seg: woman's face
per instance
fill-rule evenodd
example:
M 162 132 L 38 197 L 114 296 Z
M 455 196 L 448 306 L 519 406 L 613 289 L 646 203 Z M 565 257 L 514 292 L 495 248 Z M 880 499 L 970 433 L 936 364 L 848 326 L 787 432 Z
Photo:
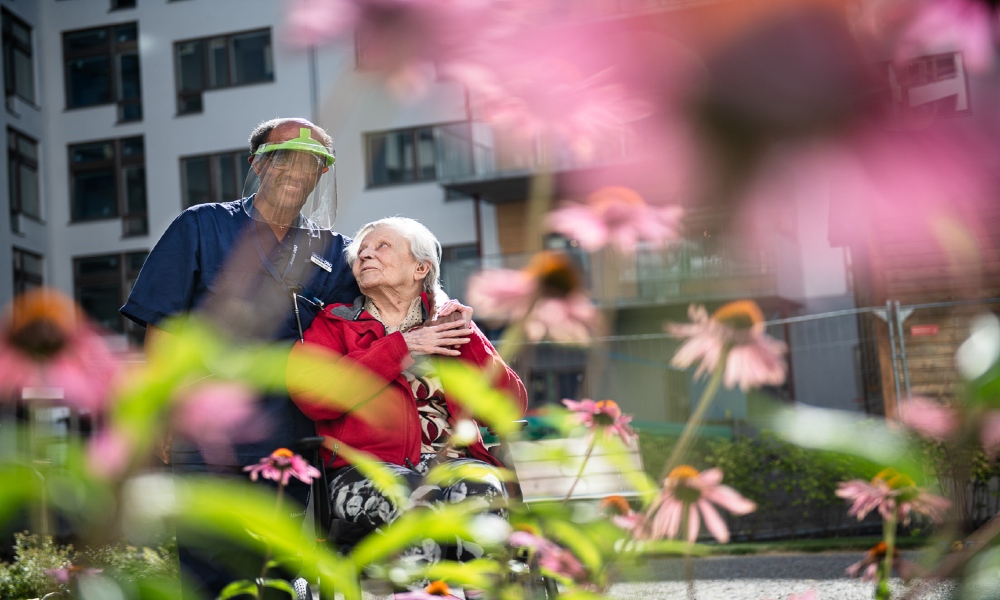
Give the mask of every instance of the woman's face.
M 377 227 L 368 233 L 359 244 L 358 257 L 353 266 L 353 273 L 362 292 L 366 294 L 375 289 L 390 289 L 414 297 L 422 290 L 423 280 L 428 272 L 427 266 L 417 261 L 412 255 L 408 241 L 392 227 Z

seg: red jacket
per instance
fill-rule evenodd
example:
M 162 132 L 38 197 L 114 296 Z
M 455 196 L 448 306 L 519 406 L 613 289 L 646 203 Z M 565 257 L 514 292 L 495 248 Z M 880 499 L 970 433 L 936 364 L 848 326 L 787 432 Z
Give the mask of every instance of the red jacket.
M 341 304 L 330 305 L 319 314 L 305 333 L 305 344 L 296 344 L 289 357 L 288 367 L 288 389 L 293 400 L 305 414 L 315 421 L 317 434 L 332 437 L 352 447 L 372 454 L 382 461 L 399 465 L 414 465 L 419 461 L 422 429 L 412 392 L 402 372 L 413 363 L 402 333 L 387 334 L 381 322 L 363 309 L 365 299 L 362 295 L 351 305 Z M 496 371 L 494 387 L 507 392 L 523 414 L 527 404 L 526 390 L 516 373 L 508 367 L 481 331 L 473 323 L 470 341 L 460 347 L 460 359 Z M 364 384 L 344 384 L 345 375 L 315 361 L 317 346 L 332 351 L 330 358 L 339 364 L 359 368 L 375 377 Z M 496 465 L 500 464 L 487 452 L 481 437 L 467 449 L 472 457 Z M 336 468 L 349 464 L 341 456 L 334 456 L 325 448 L 323 457 L 326 465 Z M 454 416 L 462 413 L 462 407 L 445 395 L 453 426 Z M 337 407 L 316 399 L 329 394 L 328 390 L 336 390 Z M 427 311 L 427 297 L 423 295 L 425 316 Z

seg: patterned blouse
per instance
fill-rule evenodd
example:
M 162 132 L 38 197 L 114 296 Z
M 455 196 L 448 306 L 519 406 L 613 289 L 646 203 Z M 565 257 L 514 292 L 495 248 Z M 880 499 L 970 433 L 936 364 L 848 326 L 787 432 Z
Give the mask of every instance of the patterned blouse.
M 448 458 L 460 458 L 468 456 L 463 449 L 449 447 L 448 443 L 452 430 L 449 411 L 444 398 L 442 383 L 433 370 L 431 361 L 424 357 L 417 357 L 416 362 L 403 372 L 413 394 L 420 419 L 422 429 L 421 446 L 421 454 L 436 453 Z M 366 299 L 364 309 L 385 325 L 387 335 L 400 331 L 404 332 L 423 324 L 423 315 L 421 297 L 416 297 L 410 306 L 407 315 L 397 327 L 386 326 L 378 310 L 370 299 Z

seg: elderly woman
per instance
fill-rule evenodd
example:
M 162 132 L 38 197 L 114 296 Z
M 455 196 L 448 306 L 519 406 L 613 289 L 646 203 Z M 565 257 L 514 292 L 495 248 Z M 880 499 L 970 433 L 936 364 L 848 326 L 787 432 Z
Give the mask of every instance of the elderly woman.
M 452 401 L 434 371 L 430 357 L 452 357 L 477 365 L 494 376 L 494 386 L 505 391 L 524 413 L 527 392 L 518 377 L 505 363 L 471 319 L 472 309 L 451 299 L 437 305 L 444 295 L 439 282 L 440 243 L 426 227 L 411 218 L 391 217 L 361 227 L 345 254 L 362 293 L 353 303 L 327 306 L 305 333 L 305 345 L 297 346 L 289 359 L 290 393 L 297 405 L 316 422 L 317 433 L 374 455 L 402 477 L 413 491 L 407 507 L 393 507 L 354 466 L 329 449 L 324 458 L 330 471 L 331 508 L 335 518 L 375 528 L 395 519 L 403 509 L 474 499 L 497 511 L 506 505 L 506 491 L 499 472 L 485 479 L 461 479 L 443 488 L 422 481 L 431 466 L 443 461 L 456 466 L 469 462 L 497 467 L 500 463 L 488 453 L 480 437 L 467 446 L 449 443 L 463 408 Z M 375 379 L 377 389 L 349 394 L 336 406 L 317 400 L 339 384 L 331 371 L 302 373 L 303 358 L 316 350 L 310 345 L 331 349 L 340 364 L 360 367 Z M 414 551 L 416 559 L 434 562 L 441 557 L 442 549 L 427 543 Z M 459 543 L 451 559 L 464 561 L 481 553 L 475 545 Z

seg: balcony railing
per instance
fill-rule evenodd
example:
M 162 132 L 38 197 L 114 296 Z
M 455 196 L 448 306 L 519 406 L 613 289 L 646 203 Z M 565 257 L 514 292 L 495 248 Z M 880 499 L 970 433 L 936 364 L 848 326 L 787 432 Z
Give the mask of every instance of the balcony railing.
M 583 272 L 588 293 L 598 302 L 620 307 L 735 299 L 745 297 L 756 298 L 777 294 L 777 281 L 772 253 L 767 250 L 728 243 L 722 251 L 708 253 L 696 243 L 685 242 L 664 250 L 640 250 L 632 258 L 607 261 L 600 255 L 589 255 L 576 251 L 571 252 Z M 530 259 L 532 255 L 525 253 L 486 256 L 478 258 L 447 261 L 442 262 L 442 282 L 446 291 L 454 297 L 464 301 L 469 277 L 478 270 L 493 268 L 521 269 Z

